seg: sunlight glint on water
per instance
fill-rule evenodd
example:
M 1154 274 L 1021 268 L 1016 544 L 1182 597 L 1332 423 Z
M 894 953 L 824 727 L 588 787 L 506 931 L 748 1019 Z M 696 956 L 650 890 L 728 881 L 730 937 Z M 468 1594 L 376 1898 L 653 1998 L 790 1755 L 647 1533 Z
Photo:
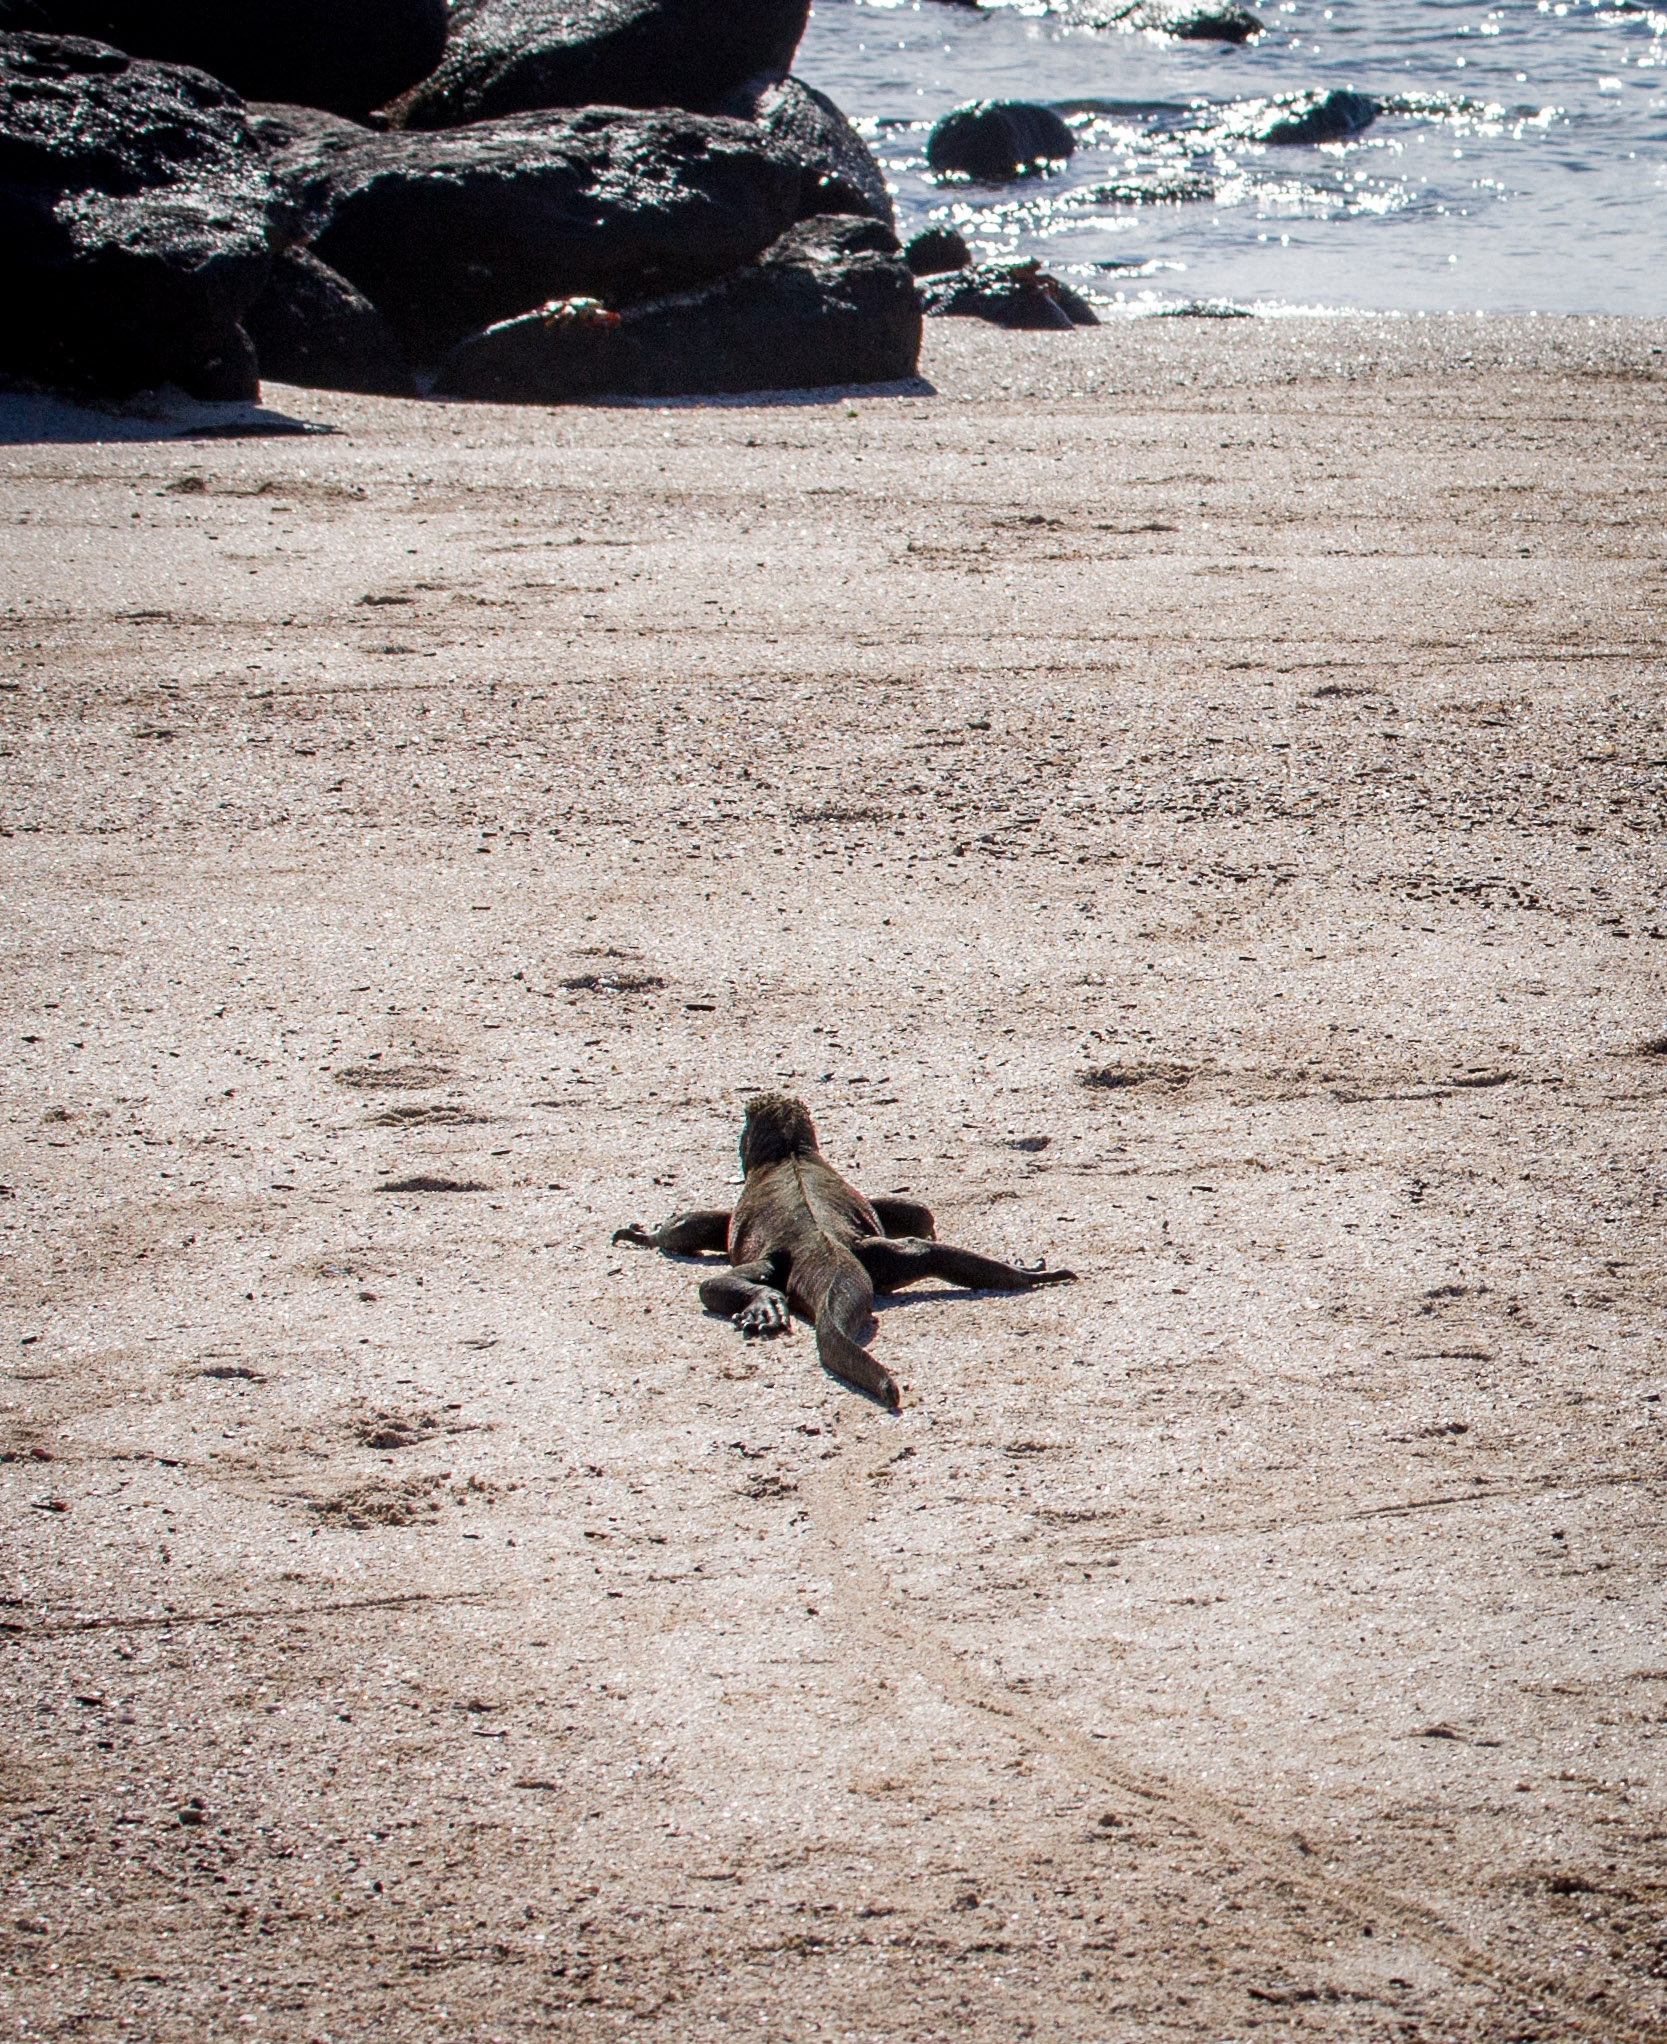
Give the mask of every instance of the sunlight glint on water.
M 980 252 L 1037 254 L 1099 298 L 1136 308 L 1186 300 L 1297 307 L 1667 315 L 1667 8 L 1517 0 L 1491 7 L 1452 0 L 1296 0 L 1258 9 L 1269 32 L 1245 47 L 1178 42 L 1149 33 L 1075 28 L 1036 7 L 971 8 L 938 0 L 819 0 L 796 69 L 856 119 L 888 168 L 906 234 L 936 220 L 955 221 Z M 923 174 L 926 130 L 948 108 L 977 97 L 1030 98 L 1059 106 L 1079 129 L 1079 151 L 1064 175 L 1004 189 L 935 187 Z M 1253 147 L 1219 135 L 1226 111 L 1256 98 L 1342 86 L 1372 94 L 1386 109 L 1356 141 L 1324 147 Z M 1129 193 L 1195 193 L 1129 204 Z

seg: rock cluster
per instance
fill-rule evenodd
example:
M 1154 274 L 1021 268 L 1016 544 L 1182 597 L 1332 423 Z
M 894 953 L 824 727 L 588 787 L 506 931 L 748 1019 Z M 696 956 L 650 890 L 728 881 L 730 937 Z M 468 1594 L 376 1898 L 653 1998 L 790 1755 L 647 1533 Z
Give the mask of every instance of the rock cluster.
M 261 373 L 347 390 L 550 399 L 607 393 L 667 394 L 894 380 L 914 373 L 921 311 L 878 164 L 834 104 L 789 74 L 808 0 L 455 0 L 438 0 L 0 0 L 0 236 L 14 280 L 0 323 L 0 374 L 106 394 L 172 381 L 201 396 L 250 397 Z

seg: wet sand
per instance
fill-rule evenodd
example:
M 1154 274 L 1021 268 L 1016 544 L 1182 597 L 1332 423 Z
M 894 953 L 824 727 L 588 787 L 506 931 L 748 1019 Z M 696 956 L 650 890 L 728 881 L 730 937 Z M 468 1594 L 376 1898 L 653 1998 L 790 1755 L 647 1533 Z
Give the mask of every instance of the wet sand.
M 18 2036 L 85 2039 L 978 2038 L 1638 2039 L 1667 2032 L 1662 1906 L 1663 1090 L 1667 747 L 1667 324 L 1167 321 L 1060 337 L 935 325 L 919 390 L 899 396 L 511 412 L 268 391 L 267 414 L 333 426 L 312 437 L 186 438 L 205 408 L 99 418 L 4 399 L 4 1292 L 0 2011 Z M 1076 1268 L 1078 1285 L 1016 1299 L 928 1293 L 883 1307 L 874 1348 L 908 1387 L 893 1418 L 821 1374 L 808 1333 L 756 1347 L 697 1309 L 695 1268 L 609 1244 L 617 1224 L 732 1198 L 741 1098 L 767 1084 L 805 1095 L 831 1158 L 870 1190 L 926 1198 L 946 1240 Z

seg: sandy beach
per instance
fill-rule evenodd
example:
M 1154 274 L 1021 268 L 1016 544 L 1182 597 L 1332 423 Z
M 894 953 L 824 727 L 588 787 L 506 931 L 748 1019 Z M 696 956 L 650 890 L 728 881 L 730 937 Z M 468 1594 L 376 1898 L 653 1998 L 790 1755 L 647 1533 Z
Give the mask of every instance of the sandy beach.
M 204 405 L 94 413 L 1 398 L 4 1101 L 0 2008 L 8 2036 L 84 2040 L 977 2039 L 1641 2039 L 1667 2036 L 1663 1098 L 1667 1091 L 1667 321 L 1154 319 L 1061 336 L 931 322 L 920 386 L 895 393 L 509 411 L 269 389 L 252 437 Z M 1076 1269 L 1078 1284 L 1019 1298 L 926 1292 L 883 1304 L 873 1348 L 906 1387 L 893 1417 L 820 1372 L 809 1333 L 754 1346 L 696 1304 L 697 1268 L 610 1243 L 617 1225 L 734 1198 L 741 1101 L 758 1086 L 803 1094 L 830 1158 L 869 1191 L 926 1199 L 947 1241 Z

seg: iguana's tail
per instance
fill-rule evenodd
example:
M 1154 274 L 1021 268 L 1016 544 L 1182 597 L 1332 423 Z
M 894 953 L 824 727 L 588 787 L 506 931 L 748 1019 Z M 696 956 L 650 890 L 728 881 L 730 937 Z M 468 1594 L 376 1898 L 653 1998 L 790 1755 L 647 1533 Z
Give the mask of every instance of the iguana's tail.
M 866 1331 L 872 1319 L 873 1287 L 867 1273 L 853 1255 L 841 1251 L 815 1318 L 819 1360 L 827 1370 L 894 1410 L 901 1406 L 900 1390 L 890 1373 L 870 1355 L 857 1336 Z

